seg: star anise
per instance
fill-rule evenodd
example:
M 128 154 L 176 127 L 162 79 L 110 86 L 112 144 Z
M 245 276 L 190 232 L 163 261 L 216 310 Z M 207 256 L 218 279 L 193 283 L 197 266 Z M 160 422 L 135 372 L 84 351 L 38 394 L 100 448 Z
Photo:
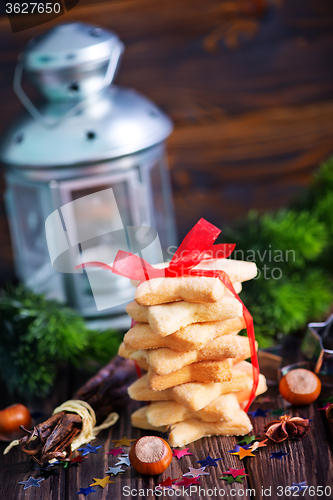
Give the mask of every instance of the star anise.
M 265 435 L 270 439 L 275 442 L 280 442 L 285 440 L 289 438 L 301 438 L 305 437 L 308 433 L 310 429 L 310 423 L 309 419 L 304 419 L 300 417 L 291 417 L 288 415 L 284 415 L 280 417 L 280 420 L 275 420 L 270 422 L 264 427 Z

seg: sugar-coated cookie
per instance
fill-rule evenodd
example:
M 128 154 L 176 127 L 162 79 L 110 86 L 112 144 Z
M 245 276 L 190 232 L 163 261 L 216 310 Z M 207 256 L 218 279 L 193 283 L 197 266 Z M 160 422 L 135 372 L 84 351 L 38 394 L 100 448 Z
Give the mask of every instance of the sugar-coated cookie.
M 226 288 L 218 278 L 204 277 L 182 277 L 168 278 L 156 278 L 140 283 L 136 290 L 135 299 L 138 304 L 148 306 L 168 303 L 182 300 L 184 301 L 198 303 L 213 303 L 222 299 L 225 293 Z
M 211 321 L 218 321 L 226 319 L 238 317 L 242 315 L 242 304 L 235 298 L 229 297 L 225 297 L 221 300 L 212 304 L 207 304 L 191 303 L 182 301 L 159 305 L 151 306 L 144 306 L 140 305 L 135 301 L 131 302 L 126 308 L 127 313 L 136 321 L 149 323 L 152 330 L 156 333 L 162 336 L 167 336 L 190 324 Z
M 249 341 L 247 337 L 232 335 L 227 335 L 215 338 L 201 350 L 180 352 L 169 348 L 149 349 L 137 351 L 140 357 L 144 358 L 152 369 L 159 375 L 166 375 L 179 369 L 186 365 L 201 361 L 207 361 L 220 360 L 226 358 L 236 358 L 240 356 L 244 353 L 250 355 Z
M 163 347 L 167 347 L 179 351 L 188 351 L 201 349 L 212 340 L 217 337 L 230 334 L 235 336 L 241 329 L 245 328 L 245 323 L 243 317 L 242 316 L 219 321 L 193 324 L 185 327 L 168 336 L 164 337 L 153 332 L 148 323 L 138 323 L 131 328 L 124 336 L 124 343 L 127 350 L 152 349 Z
M 150 368 L 148 371 L 148 387 L 154 391 L 161 391 L 168 388 L 192 382 L 219 382 L 232 380 L 232 360 L 228 358 L 222 361 L 204 361 L 185 366 L 174 372 L 164 375 L 159 375 Z
M 171 447 L 180 447 L 204 437 L 215 435 L 233 436 L 234 435 L 241 436 L 249 433 L 252 429 L 252 425 L 248 416 L 244 411 L 240 410 L 234 415 L 233 421 L 206 422 L 195 418 L 183 421 L 172 425 L 168 440 Z M 146 413 L 148 407 L 142 407 L 131 415 L 132 426 L 162 432 L 166 431 L 167 426 L 157 427 L 152 426 L 147 420 Z
M 188 383 L 170 388 L 162 391 L 154 391 L 149 388 L 148 383 L 148 374 L 144 375 L 129 386 L 128 393 L 131 399 L 142 401 L 151 401 L 174 400 L 194 411 L 199 410 L 206 406 L 219 396 L 223 394 L 240 391 L 251 390 L 253 384 L 252 375 L 252 367 L 250 363 L 243 361 L 233 367 L 231 380 L 218 383 L 202 383 L 196 382 Z

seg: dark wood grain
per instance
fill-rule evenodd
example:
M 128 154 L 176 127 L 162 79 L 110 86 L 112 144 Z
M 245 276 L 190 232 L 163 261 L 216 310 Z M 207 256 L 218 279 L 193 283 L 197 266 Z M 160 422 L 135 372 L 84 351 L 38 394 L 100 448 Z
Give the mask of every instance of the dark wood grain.
M 293 482 L 298 483 L 305 481 L 308 486 L 333 486 L 333 455 L 332 450 L 327 440 L 328 435 L 325 425 L 323 412 L 318 412 L 318 403 L 303 408 L 287 407 L 289 415 L 312 419 L 312 427 L 308 436 L 301 440 L 290 440 L 279 443 L 269 442 L 269 446 L 258 451 L 260 459 L 246 459 L 246 465 L 250 483 L 256 486 L 257 494 L 256 498 L 261 499 L 265 497 L 258 485 L 262 485 L 264 489 L 272 487 L 272 497 L 277 496 L 277 486 L 292 486 Z M 272 403 L 262 405 L 254 404 L 251 410 L 260 406 L 265 409 L 283 407 L 282 397 L 276 396 L 276 389 L 272 389 L 266 394 L 272 397 Z M 263 438 L 263 426 L 275 418 L 268 415 L 264 418 L 260 417 L 254 419 L 254 432 L 260 433 Z M 280 459 L 269 459 L 269 454 L 281 450 L 290 454 Z
M 269 441 L 267 446 L 255 451 L 255 456 L 241 460 L 227 451 L 233 449 L 239 438 L 214 436 L 202 439 L 188 445 L 190 451 L 193 455 L 173 460 L 166 472 L 153 478 L 141 476 L 132 467 L 126 468 L 124 474 L 109 478 L 116 483 L 107 485 L 104 490 L 97 485 L 90 498 L 105 500 L 111 497 L 118 499 L 128 498 L 123 489 L 124 485 L 137 490 L 145 490 L 145 498 L 159 498 L 151 492 L 159 482 L 168 477 L 175 478 L 181 477 L 190 467 L 200 467 L 196 461 L 206 458 L 208 454 L 214 458 L 223 457 L 216 467 L 208 467 L 209 476 L 201 476 L 201 485 L 208 493 L 205 498 L 222 498 L 218 491 L 224 489 L 225 497 L 233 495 L 258 499 L 271 498 L 275 500 L 279 498 L 287 498 L 288 495 L 279 495 L 278 486 L 285 488 L 296 482 L 306 481 L 308 486 L 329 486 L 333 489 L 333 459 L 332 444 L 326 423 L 324 412 L 317 412 L 320 402 L 301 408 L 291 407 L 279 396 L 277 383 L 271 382 L 265 396 L 272 398 L 270 403 L 257 402 L 252 405 L 251 410 L 258 408 L 271 409 L 281 408 L 288 411 L 290 415 L 313 419 L 310 433 L 303 440 L 289 440 L 278 444 Z M 94 482 L 93 478 L 103 478 L 108 467 L 116 464 L 117 458 L 106 454 L 115 444 L 111 441 L 125 436 L 136 439 L 149 432 L 130 427 L 130 413 L 139 407 L 140 403 L 132 401 L 126 409 L 121 413 L 119 421 L 111 428 L 102 432 L 92 444 L 101 447 L 98 452 L 89 454 L 87 459 L 78 467 L 63 469 L 60 474 L 52 476 L 41 483 L 41 488 L 30 488 L 24 491 L 23 486 L 16 483 L 37 475 L 30 462 L 17 448 L 4 457 L 0 455 L 0 496 L 9 500 L 65 500 L 74 498 L 81 487 L 87 487 Z M 245 468 L 248 475 L 243 484 L 235 483 L 227 486 L 220 476 L 230 468 Z M 288 339 L 283 354 L 283 365 L 300 359 L 299 340 Z M 265 424 L 276 418 L 268 415 L 264 418 L 260 417 L 253 419 L 254 430 L 249 434 L 258 434 L 260 439 L 264 439 L 263 429 Z M 290 454 L 281 460 L 269 458 L 271 453 L 282 450 Z M 57 401 L 67 390 L 60 384 L 55 392 Z M 333 392 L 331 386 L 323 386 L 323 397 Z M 205 497 L 192 490 L 190 498 L 197 499 Z M 51 400 L 44 401 L 45 408 L 49 408 Z M 303 498 L 317 498 L 306 493 Z M 0 454 L 5 446 L 0 442 Z M 243 490 L 238 494 L 230 490 Z M 187 498 L 185 493 L 178 498 Z

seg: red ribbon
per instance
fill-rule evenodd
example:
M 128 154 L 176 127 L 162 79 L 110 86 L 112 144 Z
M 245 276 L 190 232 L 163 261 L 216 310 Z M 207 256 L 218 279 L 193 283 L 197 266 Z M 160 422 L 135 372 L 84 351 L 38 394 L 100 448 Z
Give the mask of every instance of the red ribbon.
M 252 316 L 236 292 L 229 277 L 224 271 L 216 270 L 194 269 L 202 260 L 214 258 L 227 258 L 235 248 L 235 244 L 225 244 L 213 245 L 221 230 L 201 218 L 187 235 L 177 250 L 168 266 L 163 269 L 156 269 L 143 259 L 134 254 L 119 250 L 112 267 L 106 264 L 99 262 L 88 262 L 76 267 L 78 268 L 91 267 L 99 267 L 110 270 L 116 274 L 127 277 L 133 280 L 143 281 L 159 277 L 196 276 L 215 277 L 220 279 L 221 281 L 242 305 L 243 316 L 245 321 L 250 346 L 253 375 L 253 384 L 249 400 L 244 412 L 247 412 L 255 396 L 259 380 L 259 366 L 255 343 L 255 335 Z

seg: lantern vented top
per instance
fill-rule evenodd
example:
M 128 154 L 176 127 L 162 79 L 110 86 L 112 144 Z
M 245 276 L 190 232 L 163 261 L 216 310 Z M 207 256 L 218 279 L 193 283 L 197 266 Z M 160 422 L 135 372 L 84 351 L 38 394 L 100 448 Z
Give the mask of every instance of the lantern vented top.
M 26 49 L 23 54 L 25 69 L 29 71 L 62 70 L 76 66 L 105 61 L 109 60 L 115 47 L 123 49 L 123 45 L 116 34 L 110 31 L 91 25 L 79 22 L 75 22 L 56 26 L 42 35 L 38 36 L 30 41 Z

